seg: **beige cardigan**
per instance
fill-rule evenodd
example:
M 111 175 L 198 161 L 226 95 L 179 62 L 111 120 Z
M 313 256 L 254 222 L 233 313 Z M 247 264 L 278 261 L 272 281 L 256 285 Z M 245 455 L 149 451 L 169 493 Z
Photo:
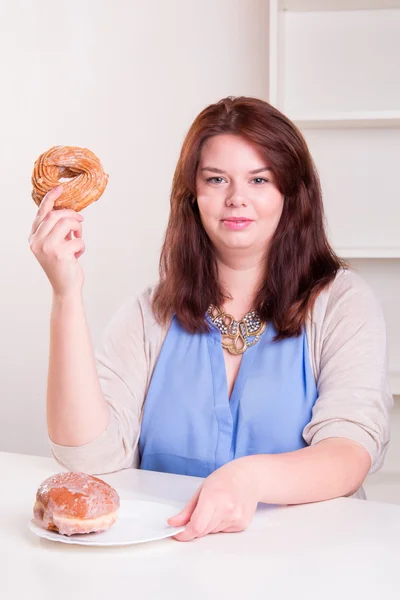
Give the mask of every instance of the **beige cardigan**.
M 366 448 L 372 459 L 371 471 L 376 471 L 382 464 L 389 439 L 388 412 L 393 402 L 388 383 L 388 362 L 385 324 L 380 306 L 367 284 L 352 270 L 341 270 L 331 285 L 318 296 L 306 328 L 311 366 L 317 383 L 318 397 L 312 413 L 312 419 L 302 432 L 306 443 L 310 445 L 330 437 L 342 437 L 354 440 Z M 107 327 L 100 347 L 96 353 L 97 368 L 103 393 L 110 408 L 110 420 L 108 428 L 96 439 L 80 447 L 65 447 L 50 442 L 52 452 L 57 461 L 67 469 L 100 474 L 138 466 L 138 442 L 142 415 L 148 387 L 168 327 L 162 327 L 156 322 L 151 307 L 151 295 L 154 288 L 149 288 L 138 298 L 132 298 L 119 309 Z

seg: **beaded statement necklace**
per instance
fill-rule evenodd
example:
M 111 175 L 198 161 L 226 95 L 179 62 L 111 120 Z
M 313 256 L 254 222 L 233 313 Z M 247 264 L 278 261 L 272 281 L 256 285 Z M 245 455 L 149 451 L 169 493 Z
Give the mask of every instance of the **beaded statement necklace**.
M 242 354 L 250 347 L 257 343 L 266 328 L 266 323 L 262 322 L 256 311 L 249 312 L 239 321 L 235 320 L 233 316 L 225 312 L 221 309 L 211 304 L 207 312 L 212 322 L 222 334 L 222 346 L 232 354 L 238 355 Z

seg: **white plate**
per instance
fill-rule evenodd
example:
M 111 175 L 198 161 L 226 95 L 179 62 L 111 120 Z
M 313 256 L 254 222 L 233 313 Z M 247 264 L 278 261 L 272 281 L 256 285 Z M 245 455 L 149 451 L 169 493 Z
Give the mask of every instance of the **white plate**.
M 184 530 L 184 527 L 176 528 L 168 526 L 167 520 L 178 513 L 180 509 L 175 506 L 162 503 L 146 501 L 122 501 L 118 513 L 118 520 L 110 529 L 104 532 L 67 536 L 44 529 L 37 520 L 33 519 L 29 525 L 30 530 L 40 537 L 45 539 L 68 544 L 76 544 L 88 546 L 119 546 L 135 544 L 158 540 L 173 536 Z

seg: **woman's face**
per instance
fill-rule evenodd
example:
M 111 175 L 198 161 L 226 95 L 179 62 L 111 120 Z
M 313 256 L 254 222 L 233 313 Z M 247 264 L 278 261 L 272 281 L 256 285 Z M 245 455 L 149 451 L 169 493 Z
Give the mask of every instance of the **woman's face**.
M 202 149 L 196 179 L 197 200 L 202 223 L 217 252 L 222 254 L 239 249 L 254 251 L 254 255 L 266 252 L 281 217 L 284 199 L 275 184 L 273 175 L 265 161 L 251 143 L 238 135 L 221 134 L 207 139 Z

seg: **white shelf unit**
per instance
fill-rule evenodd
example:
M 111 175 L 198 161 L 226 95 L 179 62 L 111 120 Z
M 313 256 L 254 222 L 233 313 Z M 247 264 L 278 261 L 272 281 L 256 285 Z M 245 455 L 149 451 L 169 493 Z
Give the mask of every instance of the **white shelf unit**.
M 400 128 L 400 111 L 388 110 L 390 111 L 371 111 L 349 112 L 318 114 L 291 115 L 291 118 L 300 129 L 328 129 L 359 128 Z
M 400 248 L 396 247 L 337 247 L 335 250 L 339 256 L 348 259 L 400 259 Z
M 314 11 L 361 10 L 375 10 L 400 8 L 400 0 L 282 0 L 280 3 L 280 10 L 286 10 L 303 12 L 310 11 Z
M 320 175 L 331 243 L 339 255 L 350 262 L 370 284 L 379 298 L 384 309 L 388 332 L 392 391 L 400 396 L 400 319 L 397 314 L 400 303 L 400 188 L 398 181 L 400 150 L 400 74 L 398 58 L 400 54 L 400 0 L 269 0 L 269 101 L 289 117 L 304 134 Z
M 390 381 L 393 393 L 399 395 L 400 385 L 400 371 L 392 371 L 391 374 Z

